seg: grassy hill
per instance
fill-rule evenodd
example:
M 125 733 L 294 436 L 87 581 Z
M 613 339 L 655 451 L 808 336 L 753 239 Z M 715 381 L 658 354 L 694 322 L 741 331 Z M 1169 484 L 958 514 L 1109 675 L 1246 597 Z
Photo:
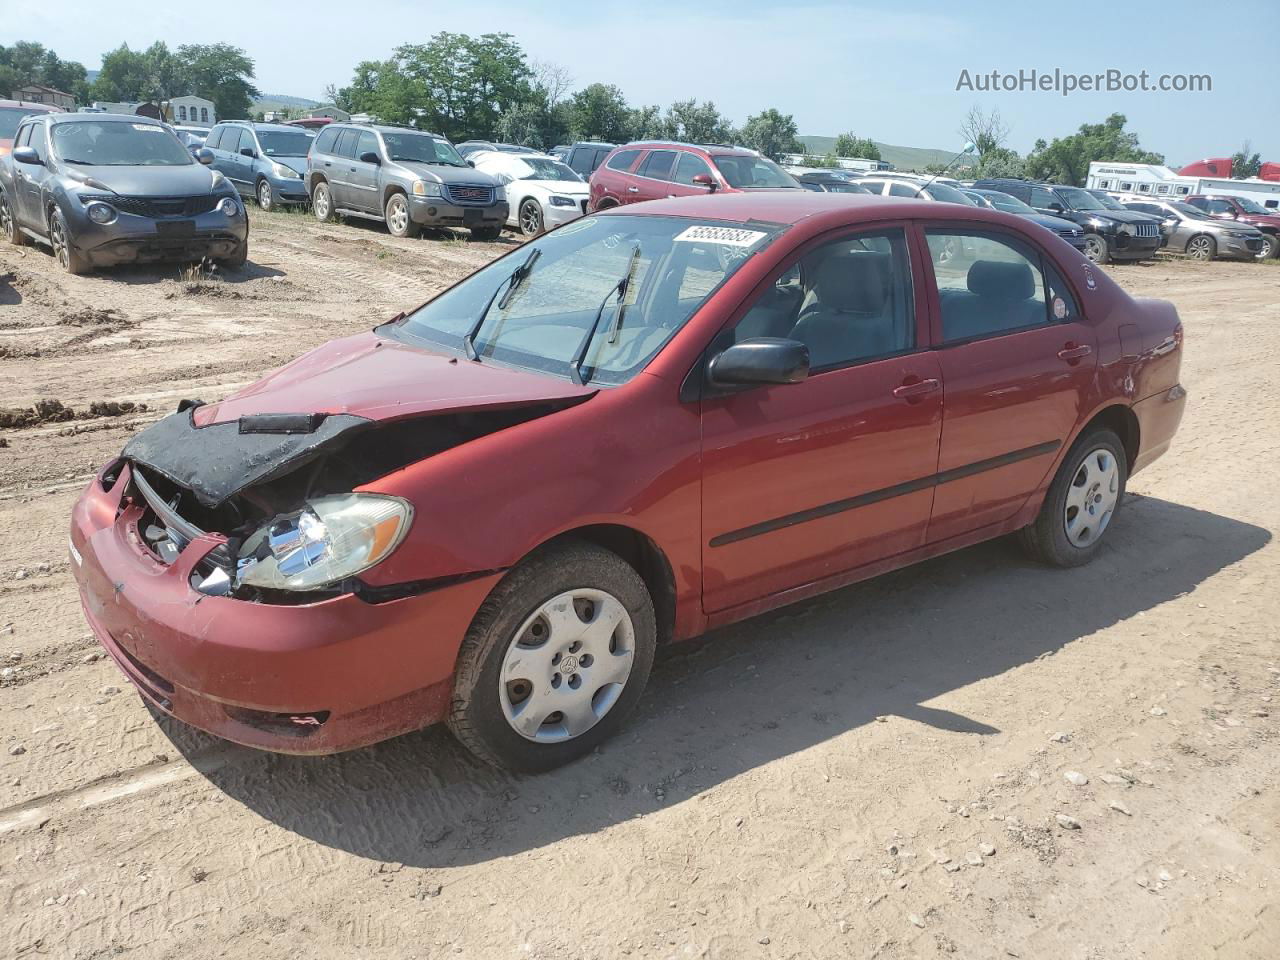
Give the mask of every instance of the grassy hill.
M 904 171 L 921 170 L 929 164 L 946 164 L 955 156 L 955 152 L 937 149 L 899 146 L 877 142 L 882 159 L 894 165 L 895 169 Z M 798 137 L 812 154 L 825 155 L 833 149 L 836 138 L 829 136 L 803 136 Z
M 320 106 L 318 101 L 293 96 L 270 94 L 266 94 L 253 102 L 250 109 L 254 112 L 281 111 L 293 109 L 308 109 Z

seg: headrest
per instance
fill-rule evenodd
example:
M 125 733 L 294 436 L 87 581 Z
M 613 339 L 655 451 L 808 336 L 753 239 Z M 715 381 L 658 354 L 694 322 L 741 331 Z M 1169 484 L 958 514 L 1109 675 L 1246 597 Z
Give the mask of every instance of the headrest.
M 872 251 L 850 251 L 829 256 L 820 265 L 815 286 L 816 299 L 827 308 L 848 313 L 879 314 L 883 309 L 887 298 L 891 273 L 891 259 L 890 254 Z
M 967 284 L 969 291 L 980 296 L 1009 301 L 1019 301 L 1031 298 L 1036 290 L 1031 269 L 1025 262 L 979 260 L 972 264 L 967 275 Z

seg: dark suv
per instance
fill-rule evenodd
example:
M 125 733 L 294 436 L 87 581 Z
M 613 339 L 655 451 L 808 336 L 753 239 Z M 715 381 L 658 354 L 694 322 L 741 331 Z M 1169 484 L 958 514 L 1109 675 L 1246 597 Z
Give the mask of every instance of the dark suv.
M 30 238 L 51 246 L 61 266 L 71 274 L 87 273 L 95 266 L 142 261 L 212 259 L 229 266 L 240 266 L 246 261 L 249 229 L 246 211 L 234 187 L 223 175 L 206 168 L 212 154 L 202 149 L 196 158 L 165 124 L 145 117 L 86 113 L 29 115 L 18 127 L 12 153 L 0 160 L 0 231 L 11 244 L 24 245 Z
M 1216 196 L 1192 195 L 1181 199 L 1186 203 L 1200 210 L 1215 219 L 1232 220 L 1255 227 L 1263 233 L 1263 248 L 1257 255 L 1257 259 L 1264 260 L 1280 256 L 1280 211 L 1269 209 L 1249 198 L 1233 196 Z
M 383 221 L 394 236 L 407 237 L 416 236 L 422 227 L 467 227 L 476 240 L 497 240 L 509 214 L 504 186 L 491 175 L 475 170 L 445 137 L 409 128 L 341 123 L 327 125 L 317 137 L 308 156 L 304 180 L 314 213 L 322 221 L 341 213 Z
M 760 190 L 805 190 L 796 179 L 768 158 L 748 149 L 721 145 L 699 145 L 667 141 L 633 142 L 615 149 L 590 178 L 590 210 L 599 210 L 639 201 L 722 192 L 730 193 Z
M 1002 178 L 977 180 L 974 188 L 1002 191 L 1026 203 L 1038 212 L 1070 220 L 1080 225 L 1084 231 L 1084 255 L 1093 262 L 1103 264 L 1116 260 L 1134 261 L 1153 258 L 1164 242 L 1159 219 L 1135 212 L 1111 210 L 1086 190 L 1077 187 Z
M 560 146 L 553 149 L 552 155 L 560 159 L 587 181 L 614 148 L 615 144 L 598 141 L 580 141 L 568 146 Z

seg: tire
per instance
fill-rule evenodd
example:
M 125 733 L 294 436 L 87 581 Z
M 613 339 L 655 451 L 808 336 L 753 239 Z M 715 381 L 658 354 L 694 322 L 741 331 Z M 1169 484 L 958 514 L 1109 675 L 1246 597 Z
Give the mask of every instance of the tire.
M 1085 233 L 1083 254 L 1092 262 L 1103 266 L 1111 261 L 1109 247 L 1105 238 L 1095 233 Z
M 1074 567 L 1087 563 L 1097 552 L 1122 503 L 1127 481 L 1128 464 L 1122 443 L 1116 433 L 1104 428 L 1095 428 L 1082 435 L 1071 448 L 1050 485 L 1039 514 L 1033 523 L 1019 532 L 1020 543 L 1032 558 L 1051 566 Z
M 394 236 L 404 238 L 412 238 L 418 236 L 420 232 L 420 225 L 413 221 L 408 199 L 404 193 L 396 192 L 388 198 L 384 207 L 384 218 L 389 231 Z
M 256 185 L 255 194 L 258 205 L 263 211 L 268 212 L 273 211 L 277 206 L 274 200 L 273 193 L 269 182 L 265 179 L 260 179 Z
M 468 631 L 459 653 L 451 712 L 447 722 L 454 735 L 477 757 L 495 766 L 525 773 L 545 772 L 584 755 L 617 731 L 640 697 L 647 682 L 656 646 L 656 624 L 652 600 L 639 574 L 619 556 L 594 544 L 572 541 L 536 552 L 512 570 L 483 603 Z M 608 617 L 594 634 L 584 627 Z M 592 692 L 590 686 L 621 675 L 621 682 L 604 682 Z
M 493 227 L 471 228 L 470 233 L 470 237 L 473 241 L 482 242 L 493 242 L 500 238 L 502 230 L 501 226 Z
M 1191 259 L 1208 262 L 1216 258 L 1216 241 L 1211 237 L 1203 234 L 1192 237 L 1188 242 L 1185 249 L 1186 255 Z
M 15 212 L 10 206 L 6 195 L 0 192 L 0 238 L 14 246 L 24 246 L 27 242 L 27 237 L 18 225 Z
M 72 275 L 88 274 L 92 268 L 91 263 L 75 249 L 70 238 L 70 231 L 61 208 L 55 207 L 50 218 L 50 238 L 55 257 L 63 270 Z
M 544 217 L 541 205 L 537 200 L 531 198 L 525 200 L 521 205 L 519 210 L 518 221 L 520 232 L 526 236 L 533 237 L 542 233 L 544 229 Z
M 228 257 L 222 259 L 218 262 L 226 268 L 237 269 L 242 267 L 246 264 L 249 244 L 247 239 L 236 247 L 233 253 Z
M 1262 250 L 1256 255 L 1256 259 L 1261 260 L 1265 260 L 1280 257 L 1280 238 L 1275 234 L 1264 233 Z
M 334 218 L 334 207 L 330 187 L 327 182 L 322 181 L 313 188 L 311 198 L 313 211 L 317 219 L 322 222 L 332 222 Z

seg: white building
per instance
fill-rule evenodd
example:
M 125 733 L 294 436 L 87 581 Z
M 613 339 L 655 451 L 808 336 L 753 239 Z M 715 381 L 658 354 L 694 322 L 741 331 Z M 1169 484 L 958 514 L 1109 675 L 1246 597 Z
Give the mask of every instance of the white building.
M 1280 182 L 1255 178 L 1239 179 L 1179 174 L 1163 165 L 1099 162 L 1090 162 L 1086 187 L 1121 194 L 1148 195 L 1156 199 L 1175 200 L 1191 195 L 1232 196 L 1247 197 L 1270 209 L 1280 208 Z
M 209 126 L 217 123 L 216 107 L 212 101 L 194 96 L 173 97 L 169 102 L 169 117 L 171 122 L 178 124 Z
M 862 158 L 852 158 L 839 157 L 835 158 L 837 168 L 851 171 L 868 172 L 892 170 L 894 165 L 882 160 L 874 160 Z M 816 159 L 818 155 L 785 154 L 780 162 L 783 167 L 801 167 L 810 168 L 812 159 Z

